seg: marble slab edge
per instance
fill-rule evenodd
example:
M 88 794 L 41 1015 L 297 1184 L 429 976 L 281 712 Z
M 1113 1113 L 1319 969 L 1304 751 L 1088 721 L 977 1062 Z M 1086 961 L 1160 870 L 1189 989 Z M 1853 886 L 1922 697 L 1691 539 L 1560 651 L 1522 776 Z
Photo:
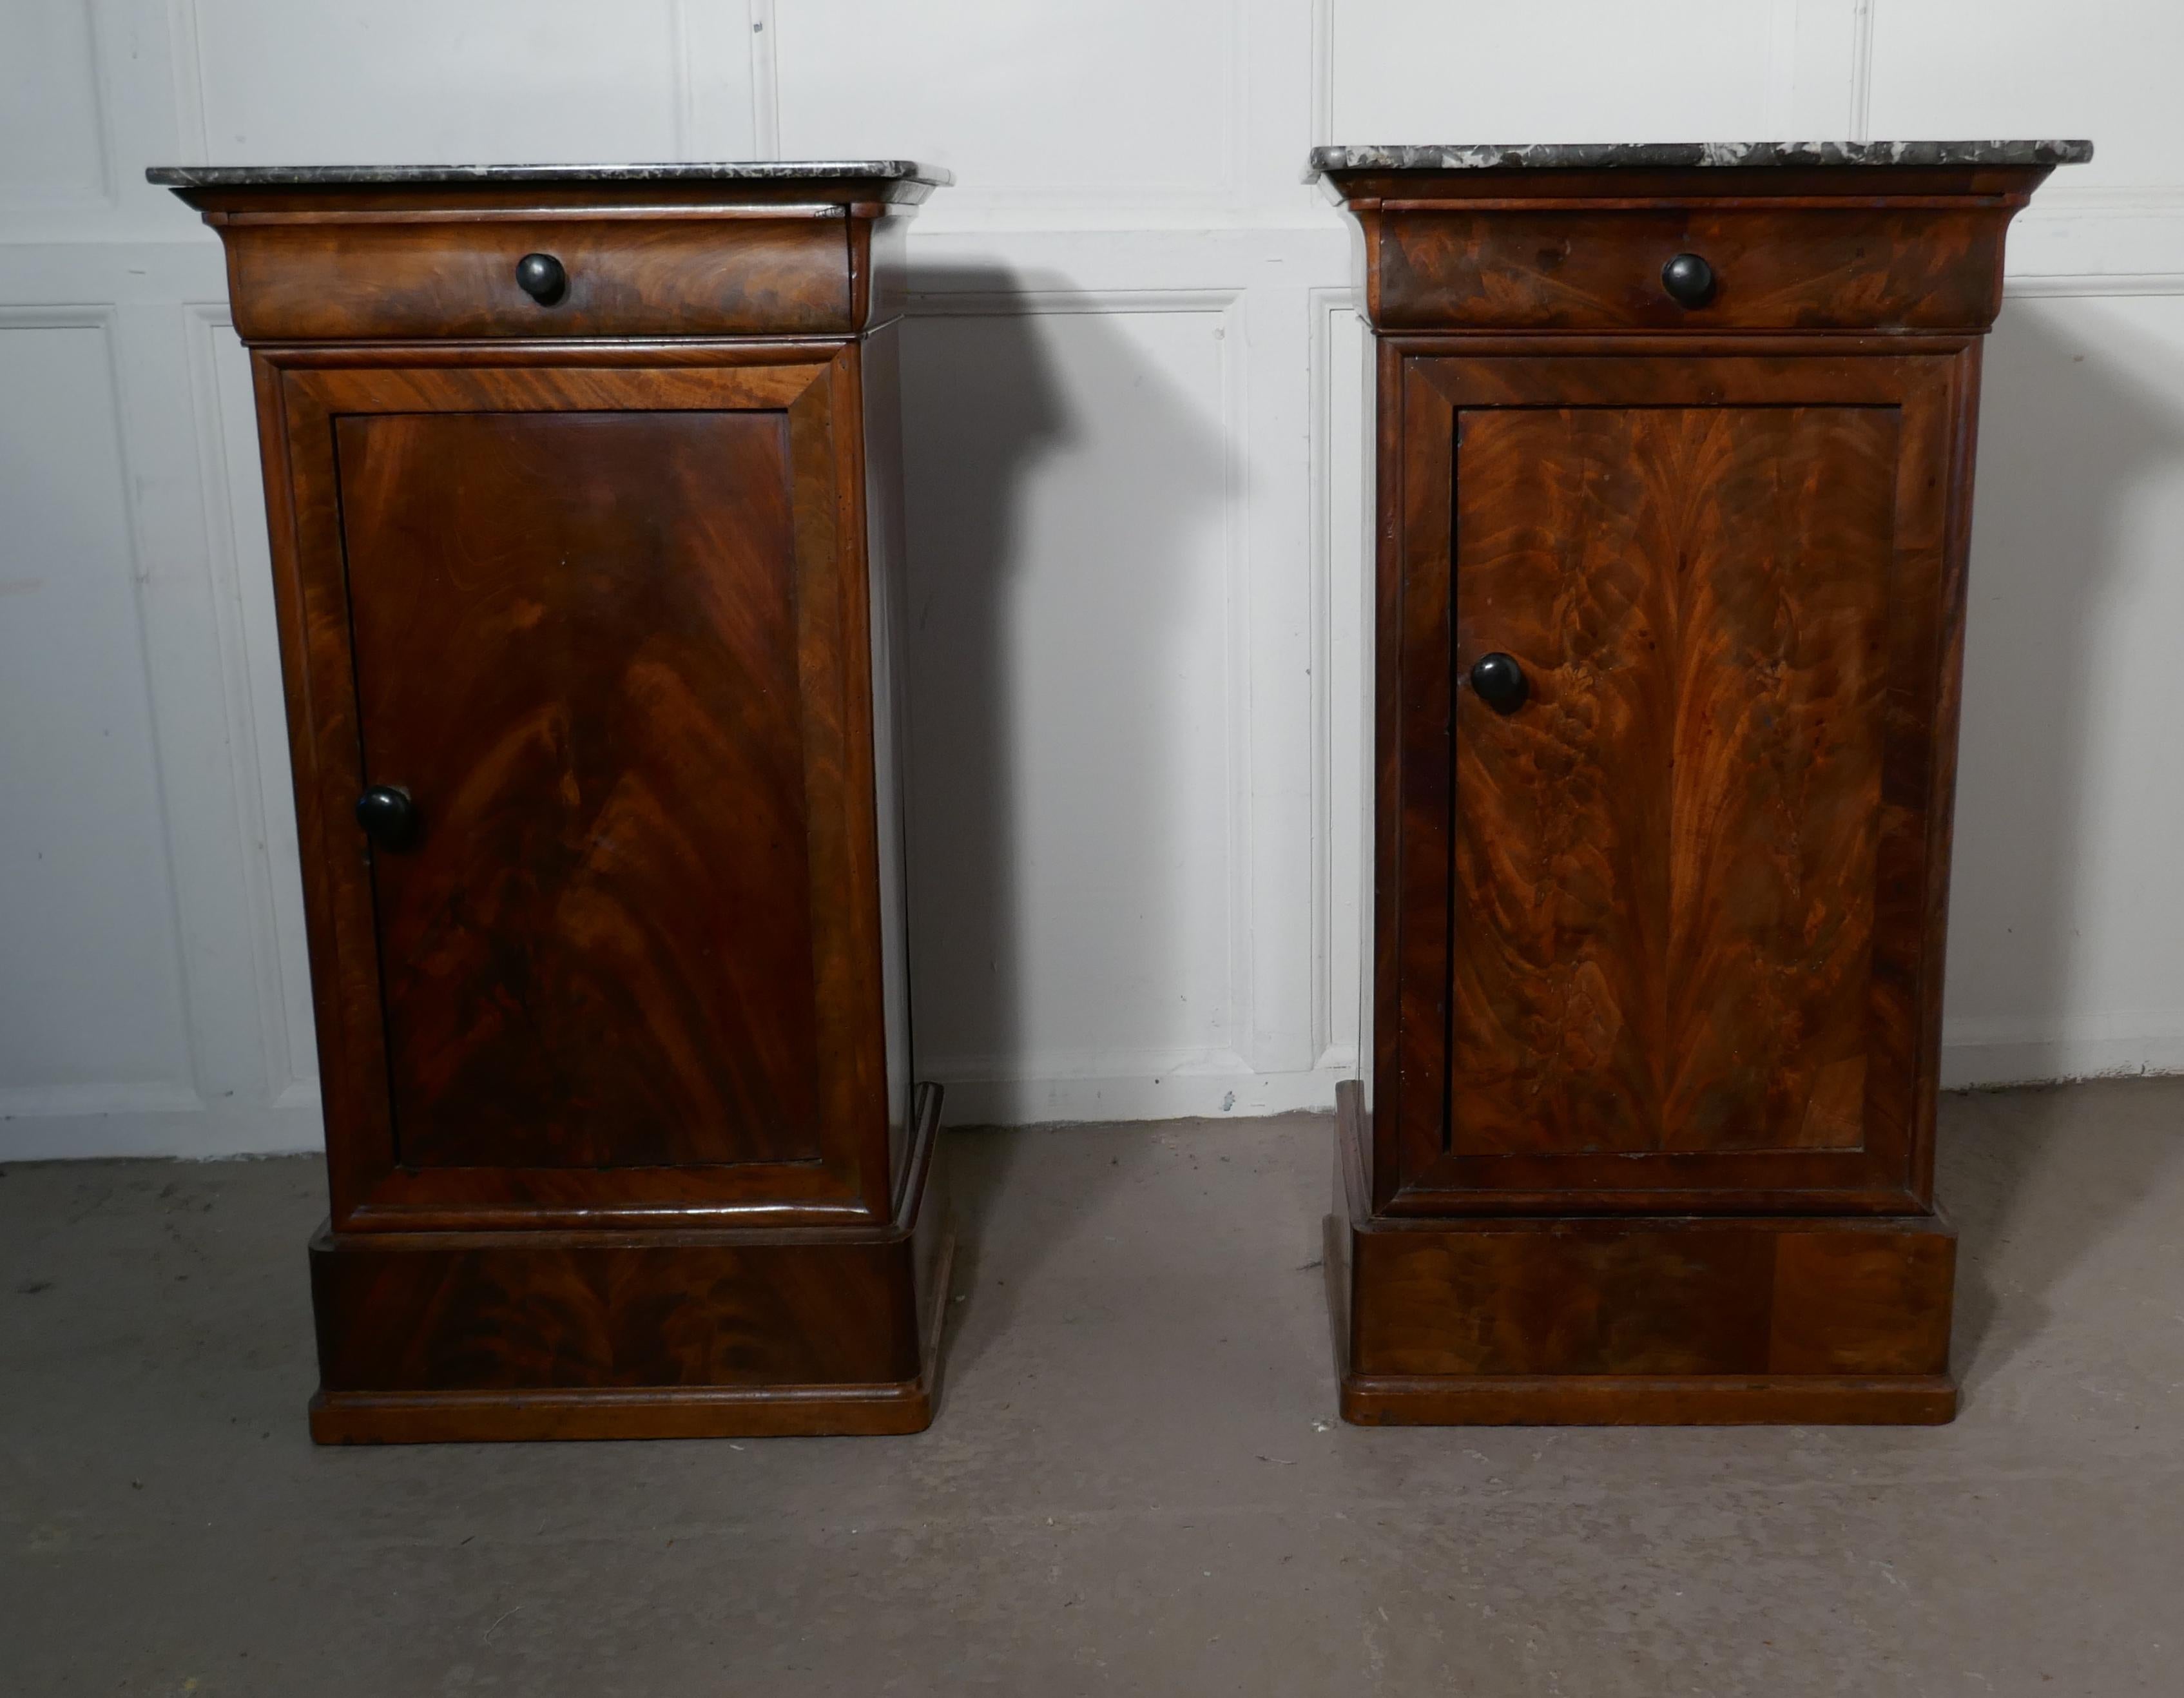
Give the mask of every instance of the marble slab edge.
M 1450 171 L 1460 170 L 1843 166 L 2059 165 L 2086 163 L 2094 154 L 2090 140 L 2003 140 L 1650 143 L 1361 145 L 1319 147 L 1312 150 L 1307 177 L 1346 170 Z
M 369 186 L 424 186 L 484 182 L 536 183 L 759 181 L 780 181 L 869 179 L 949 187 L 955 180 L 948 169 L 904 159 L 844 159 L 838 160 L 688 162 L 609 164 L 549 164 L 248 166 L 244 165 L 154 166 L 145 172 L 149 183 L 171 188 L 229 188 Z

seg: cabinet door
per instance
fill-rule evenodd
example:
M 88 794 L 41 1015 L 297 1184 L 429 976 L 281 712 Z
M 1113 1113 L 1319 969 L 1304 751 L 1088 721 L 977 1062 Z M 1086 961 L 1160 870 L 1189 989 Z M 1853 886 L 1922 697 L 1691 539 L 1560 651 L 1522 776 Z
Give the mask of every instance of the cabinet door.
M 1418 358 L 1401 364 L 1400 532 L 1393 622 L 1396 824 L 1382 881 L 1397 904 L 1395 1116 L 1375 1132 L 1392 1141 L 1398 1207 L 1897 1208 L 1919 1205 L 1928 1186 L 1964 504 L 1951 480 L 1971 392 L 1970 354 L 1900 357 Z
M 870 671 L 860 519 L 853 350 L 834 361 L 609 368 L 572 362 L 278 370 L 296 511 L 284 606 L 337 1198 L 350 1224 L 465 1220 L 885 1211 L 888 1121 L 880 1010 Z M 385 787 L 414 808 L 414 841 L 359 828 L 357 798 Z

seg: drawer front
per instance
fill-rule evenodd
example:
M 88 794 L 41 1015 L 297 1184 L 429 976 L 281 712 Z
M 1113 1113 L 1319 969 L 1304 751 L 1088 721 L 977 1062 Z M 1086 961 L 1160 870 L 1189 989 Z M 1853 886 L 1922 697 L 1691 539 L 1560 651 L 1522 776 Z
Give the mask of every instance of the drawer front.
M 1668 208 L 1384 211 L 1368 246 L 1377 322 L 1384 329 L 1963 329 L 1985 326 L 1999 306 L 2004 212 L 1987 209 L 1851 206 L 1836 209 Z M 1712 288 L 1699 305 L 1678 301 L 1663 281 L 1663 266 L 1680 254 L 1697 254 L 1711 270 Z
M 227 231 L 236 326 L 246 338 L 260 341 L 457 337 L 567 337 L 847 334 L 855 331 L 849 219 L 837 208 L 822 214 L 746 218 L 697 217 L 407 220 L 231 225 Z M 542 303 L 518 282 L 518 263 L 533 253 L 553 256 L 566 278 L 557 296 Z

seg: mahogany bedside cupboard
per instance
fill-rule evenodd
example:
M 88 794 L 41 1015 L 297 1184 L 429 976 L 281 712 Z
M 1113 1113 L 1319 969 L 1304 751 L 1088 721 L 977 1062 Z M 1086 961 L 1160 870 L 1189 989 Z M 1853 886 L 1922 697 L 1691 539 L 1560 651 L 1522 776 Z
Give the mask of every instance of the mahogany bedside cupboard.
M 1366 1423 L 1947 1422 L 1957 1406 L 1948 1363 L 1955 1239 L 1932 1194 L 1943 943 L 1980 345 L 2001 303 L 2004 228 L 2052 167 L 2091 157 L 2085 142 L 1321 148 L 1311 162 L 1357 219 L 1377 393 L 1371 961 L 1362 1082 L 1341 1088 L 1329 1259 L 1345 1417 Z
M 326 1117 L 332 1219 L 309 1248 L 320 1377 L 310 1428 L 321 1442 L 914 1432 L 929 1422 L 950 1247 L 933 1159 L 939 1091 L 911 1083 L 898 775 L 898 351 L 904 222 L 945 174 L 896 160 L 665 166 L 153 170 L 223 237 L 236 328 L 252 352 L 274 567 Z

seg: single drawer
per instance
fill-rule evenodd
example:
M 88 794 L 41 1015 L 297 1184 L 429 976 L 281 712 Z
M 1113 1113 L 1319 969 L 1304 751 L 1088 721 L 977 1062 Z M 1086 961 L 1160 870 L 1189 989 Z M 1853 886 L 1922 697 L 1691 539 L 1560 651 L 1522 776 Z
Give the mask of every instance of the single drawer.
M 852 252 L 853 219 L 838 205 L 777 215 L 620 215 L 579 218 L 552 214 L 509 218 L 344 215 L 320 221 L 234 217 L 226 231 L 234 317 L 238 331 L 249 341 L 464 337 L 607 337 L 850 334 L 859 327 Z M 548 255 L 560 270 L 533 266 L 534 296 L 519 278 L 519 264 L 532 254 Z
M 1967 330 L 1985 327 L 1999 307 L 2004 220 L 1976 205 L 1880 205 L 1847 199 L 1841 206 L 1578 205 L 1428 208 L 1392 201 L 1362 214 L 1374 320 L 1382 329 L 1632 330 L 1720 329 Z M 1697 255 L 1711 288 L 1693 291 L 1686 264 L 1681 299 L 1664 279 L 1664 267 L 1681 255 Z

